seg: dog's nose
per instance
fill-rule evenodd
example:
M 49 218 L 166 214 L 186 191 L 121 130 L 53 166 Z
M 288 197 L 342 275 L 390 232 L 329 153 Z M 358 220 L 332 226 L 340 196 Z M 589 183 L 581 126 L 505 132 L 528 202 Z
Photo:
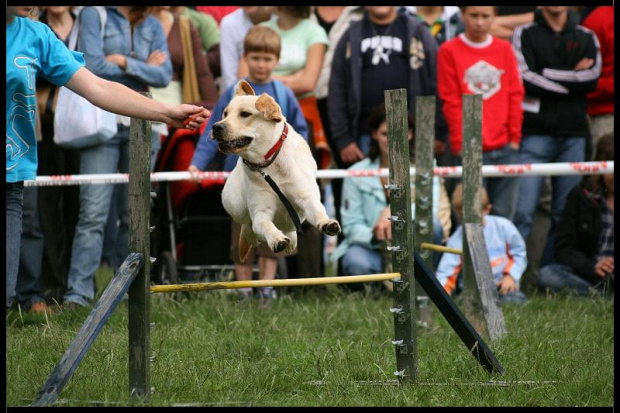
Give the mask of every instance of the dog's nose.
M 225 129 L 225 125 L 221 123 L 216 123 L 213 125 L 212 132 L 212 139 L 219 140 L 223 139 L 223 134 Z

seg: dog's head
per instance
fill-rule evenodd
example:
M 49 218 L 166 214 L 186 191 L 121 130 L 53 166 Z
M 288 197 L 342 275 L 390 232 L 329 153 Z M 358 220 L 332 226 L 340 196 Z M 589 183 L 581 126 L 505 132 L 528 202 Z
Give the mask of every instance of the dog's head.
M 217 140 L 219 150 L 224 153 L 233 153 L 242 156 L 247 152 L 255 150 L 259 153 L 267 151 L 274 140 L 276 125 L 284 120 L 280 107 L 273 98 L 265 93 L 257 97 L 249 83 L 241 79 L 235 87 L 235 95 L 223 112 L 222 120 L 215 123 L 212 130 L 212 139 Z

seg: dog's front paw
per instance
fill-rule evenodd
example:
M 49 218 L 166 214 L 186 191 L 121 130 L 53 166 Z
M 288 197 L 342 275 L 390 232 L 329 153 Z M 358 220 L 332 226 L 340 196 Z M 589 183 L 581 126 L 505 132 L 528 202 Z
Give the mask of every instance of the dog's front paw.
M 335 220 L 326 220 L 319 224 L 318 227 L 319 230 L 324 233 L 331 236 L 339 235 L 341 233 L 341 229 L 339 223 Z
M 276 253 L 280 252 L 284 250 L 289 246 L 290 240 L 288 237 L 284 236 L 283 239 L 277 240 L 272 244 L 270 246 L 273 252 Z

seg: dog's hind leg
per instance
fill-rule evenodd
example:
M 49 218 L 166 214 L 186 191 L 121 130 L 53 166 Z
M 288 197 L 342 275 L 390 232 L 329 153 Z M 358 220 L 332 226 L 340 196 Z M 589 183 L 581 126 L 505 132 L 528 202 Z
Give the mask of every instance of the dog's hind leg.
M 239 257 L 241 262 L 245 262 L 245 261 L 253 247 L 258 246 L 258 241 L 254 233 L 251 228 L 250 224 L 242 224 L 240 233 L 239 242 Z
M 290 240 L 290 242 L 286 250 L 287 253 L 292 253 L 297 247 L 297 233 L 296 231 L 292 231 L 285 234 Z
M 263 237 L 272 251 L 276 253 L 284 250 L 290 245 L 290 238 L 286 236 L 283 232 L 279 230 L 271 220 L 272 218 L 264 214 L 258 213 L 253 217 L 252 230 L 258 235 Z

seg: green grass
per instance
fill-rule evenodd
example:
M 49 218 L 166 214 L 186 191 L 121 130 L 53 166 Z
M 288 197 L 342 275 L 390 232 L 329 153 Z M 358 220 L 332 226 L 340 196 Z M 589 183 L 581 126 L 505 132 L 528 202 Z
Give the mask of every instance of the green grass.
M 151 354 L 156 358 L 151 366 L 151 385 L 155 388 L 150 406 L 195 405 L 222 406 L 613 406 L 614 369 L 613 299 L 588 299 L 536 296 L 523 306 L 504 306 L 503 311 L 509 335 L 488 344 L 505 369 L 504 376 L 490 376 L 467 351 L 462 342 L 435 308 L 433 328 L 418 329 L 419 382 L 412 385 L 395 385 L 394 325 L 389 294 L 376 298 L 340 293 L 336 288 L 329 288 L 329 294 L 320 297 L 310 292 L 300 297 L 284 294 L 270 309 L 235 302 L 227 291 L 202 292 L 176 296 L 165 294 L 152 295 L 152 319 L 156 324 L 151 333 Z M 23 406 L 31 403 L 68 347 L 90 310 L 44 318 L 15 314 L 7 316 L 7 406 Z M 110 405 L 137 405 L 128 396 L 128 366 L 127 305 L 125 300 L 114 313 L 59 396 L 58 404 L 73 406 L 97 404 Z

